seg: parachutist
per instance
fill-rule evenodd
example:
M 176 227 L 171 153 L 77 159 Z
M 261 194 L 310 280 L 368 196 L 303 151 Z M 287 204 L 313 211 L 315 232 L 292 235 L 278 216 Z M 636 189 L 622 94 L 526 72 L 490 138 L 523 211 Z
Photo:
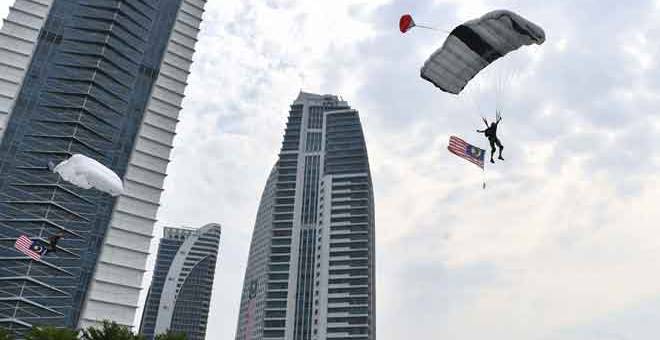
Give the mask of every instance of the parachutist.
M 57 242 L 64 236 L 64 232 L 63 231 L 59 231 L 57 234 L 53 235 L 48 238 L 49 242 L 48 249 L 49 252 L 56 252 L 57 246 Z
M 498 111 L 497 113 L 497 118 L 496 122 L 493 122 L 489 125 L 488 121 L 484 118 L 482 119 L 486 125 L 486 129 L 482 130 L 477 130 L 477 132 L 482 133 L 487 137 L 491 147 L 491 157 L 490 162 L 494 163 L 493 157 L 496 150 L 496 146 L 499 147 L 499 155 L 498 159 L 503 160 L 502 154 L 503 146 L 497 136 L 497 127 L 501 120 L 501 117 Z

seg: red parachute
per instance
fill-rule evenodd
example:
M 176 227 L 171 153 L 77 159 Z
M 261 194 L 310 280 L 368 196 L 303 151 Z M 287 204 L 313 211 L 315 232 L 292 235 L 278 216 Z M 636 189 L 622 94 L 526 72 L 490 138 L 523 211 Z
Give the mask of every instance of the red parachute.
M 415 22 L 410 14 L 406 14 L 401 16 L 399 23 L 400 32 L 405 33 L 410 29 L 415 26 Z

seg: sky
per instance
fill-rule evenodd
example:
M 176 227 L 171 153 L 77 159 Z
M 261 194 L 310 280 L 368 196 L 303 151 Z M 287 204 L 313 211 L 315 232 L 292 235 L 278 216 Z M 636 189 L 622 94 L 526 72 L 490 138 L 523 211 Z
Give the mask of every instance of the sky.
M 163 194 L 152 248 L 154 255 L 163 226 L 201 226 L 212 221 L 223 225 L 220 257 L 216 271 L 207 339 L 234 339 L 243 278 L 258 201 L 269 172 L 277 157 L 290 104 L 300 91 L 340 95 L 359 111 L 366 137 L 376 198 L 377 302 L 377 332 L 380 340 L 409 339 L 610 340 L 651 339 L 660 334 L 660 211 L 660 151 L 653 148 L 660 143 L 660 1 L 566 0 L 534 1 L 436 0 L 208 0 Z M 428 55 L 441 45 L 446 35 L 439 31 L 414 30 L 403 36 L 397 29 L 399 15 L 410 12 L 418 22 L 448 30 L 460 23 L 500 7 L 513 10 L 545 28 L 547 39 L 543 45 L 526 47 L 494 63 L 472 82 L 460 97 L 446 94 L 419 77 L 419 69 Z M 481 115 L 492 119 L 496 106 L 504 109 L 499 131 L 506 161 L 487 166 L 485 172 L 446 151 L 448 137 L 453 134 L 486 148 L 487 141 L 473 130 L 482 128 Z M 11 1 L 0 0 L 3 18 Z M 144 299 L 150 273 L 144 283 Z

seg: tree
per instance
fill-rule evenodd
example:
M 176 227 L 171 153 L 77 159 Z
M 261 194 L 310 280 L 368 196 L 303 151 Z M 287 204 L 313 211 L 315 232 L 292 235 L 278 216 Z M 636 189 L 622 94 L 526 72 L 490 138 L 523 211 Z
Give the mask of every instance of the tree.
M 135 335 L 129 327 L 120 325 L 113 321 L 109 321 L 105 320 L 100 327 L 90 327 L 84 330 L 83 329 L 81 340 L 144 340 L 144 337 L 140 335 Z
M 155 337 L 155 340 L 187 340 L 187 337 L 185 333 L 178 332 L 174 332 L 170 330 L 169 330 L 165 333 L 160 334 Z
M 66 328 L 58 328 L 50 326 L 44 327 L 33 327 L 28 333 L 25 338 L 25 340 L 78 340 L 78 335 L 76 331 Z
M 10 331 L 1 327 L 0 328 L 0 340 L 14 340 L 15 338 L 14 334 Z

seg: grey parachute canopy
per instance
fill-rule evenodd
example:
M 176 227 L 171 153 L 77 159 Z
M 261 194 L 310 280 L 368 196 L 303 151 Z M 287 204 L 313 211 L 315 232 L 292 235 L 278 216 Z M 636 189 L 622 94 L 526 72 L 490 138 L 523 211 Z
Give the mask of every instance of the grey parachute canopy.
M 479 18 L 467 22 L 453 29 L 442 46 L 427 59 L 421 70 L 421 77 L 429 81 L 442 90 L 454 94 L 459 94 L 472 78 L 491 63 L 510 52 L 516 50 L 524 45 L 541 44 L 545 41 L 545 33 L 542 28 L 513 12 L 506 10 L 497 10 L 488 13 Z

